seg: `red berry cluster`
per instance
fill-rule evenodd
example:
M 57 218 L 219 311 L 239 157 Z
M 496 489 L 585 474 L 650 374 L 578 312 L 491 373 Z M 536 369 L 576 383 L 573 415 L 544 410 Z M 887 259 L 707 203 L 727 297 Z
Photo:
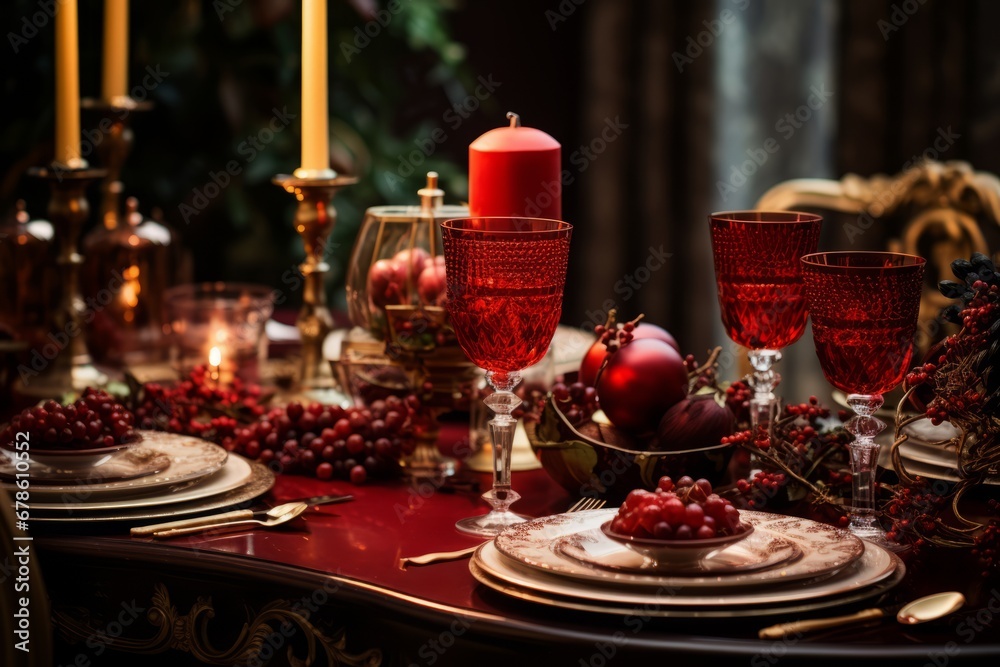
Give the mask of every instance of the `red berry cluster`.
M 689 392 L 693 394 L 699 390 L 706 387 L 717 387 L 717 366 L 712 364 L 698 372 L 699 364 L 693 354 L 687 354 L 684 359 L 684 365 L 689 375 Z
M 1000 406 L 1000 374 L 995 372 L 996 350 L 1000 342 L 1000 275 L 992 261 L 984 255 L 977 253 L 969 260 L 957 260 L 952 263 L 952 272 L 963 282 L 941 281 L 939 289 L 945 297 L 961 300 L 942 311 L 943 318 L 963 327 L 959 333 L 951 336 L 934 348 L 925 363 L 912 369 L 906 376 L 906 383 L 910 388 L 925 385 L 930 389 L 918 389 L 918 394 L 923 393 L 926 414 L 935 425 L 947 421 L 975 423 L 979 415 L 995 412 Z
M 609 356 L 613 354 L 623 346 L 627 344 L 633 340 L 635 327 L 644 316 L 640 315 L 633 320 L 625 323 L 619 326 L 609 326 L 601 324 L 595 325 L 594 332 L 599 338 L 600 342 L 604 344 L 606 348 L 606 354 Z
M 62 405 L 51 399 L 42 405 L 26 409 L 14 417 L 0 436 L 0 442 L 6 444 L 14 441 L 16 432 L 27 432 L 31 441 L 37 449 L 53 449 L 82 450 L 109 447 L 136 441 L 141 437 L 133 429 L 134 415 L 114 397 L 103 390 L 88 388 L 78 400 L 70 404 Z
M 245 456 L 277 467 L 280 472 L 315 476 L 322 480 L 346 478 L 357 484 L 364 483 L 369 476 L 389 476 L 399 471 L 398 459 L 414 449 L 412 418 L 419 406 L 419 401 L 414 395 L 403 399 L 389 395 L 385 400 L 376 400 L 367 408 L 325 406 L 315 403 L 305 406 L 299 403 L 291 403 L 284 408 L 274 408 L 261 420 L 244 428 L 237 428 L 234 437 L 226 443 L 227 448 Z
M 808 402 L 797 404 L 790 404 L 785 406 L 784 410 L 785 416 L 802 416 L 811 420 L 819 418 L 825 418 L 829 417 L 830 413 L 829 409 L 821 405 L 816 396 L 810 396 Z
M 747 506 L 751 509 L 762 509 L 787 485 L 787 478 L 785 474 L 780 472 L 758 471 L 749 482 L 744 479 L 737 480 L 737 488 L 746 500 Z
M 725 390 L 726 399 L 726 404 L 736 417 L 738 424 L 745 424 L 750 422 L 750 400 L 753 394 L 752 390 L 746 382 L 739 380 L 731 383 Z
M 138 393 L 135 400 L 135 417 L 141 428 L 168 431 L 174 433 L 204 438 L 222 444 L 234 435 L 239 424 L 259 417 L 265 411 L 261 402 L 261 390 L 259 386 L 234 379 L 231 385 L 222 386 L 212 381 L 205 366 L 198 366 L 184 380 L 172 385 L 146 383 Z
M 686 540 L 705 539 L 736 534 L 741 530 L 739 512 L 729 501 L 714 493 L 711 483 L 705 479 L 694 480 L 686 475 L 675 484 L 670 477 L 664 476 L 659 480 L 656 491 L 652 492 L 641 489 L 632 490 L 611 523 L 611 530 L 621 534 L 641 538 L 652 538 L 668 540 Z
M 1000 522 L 993 518 L 975 538 L 972 554 L 977 557 L 983 569 L 980 575 L 984 578 L 988 578 L 993 570 L 1000 568 Z M 994 514 L 998 513 L 1000 506 L 996 499 L 990 499 L 989 504 Z
M 886 536 L 891 540 L 902 543 L 910 543 L 918 547 L 922 546 L 926 538 L 935 535 L 937 528 L 934 518 L 947 502 L 945 498 L 931 491 L 927 482 L 918 476 L 915 485 L 897 489 L 885 507 L 885 516 L 893 523 Z
M 578 381 L 568 386 L 562 383 L 556 383 L 552 389 L 552 397 L 558 409 L 572 424 L 577 425 L 589 421 L 591 417 L 598 408 L 597 390 Z

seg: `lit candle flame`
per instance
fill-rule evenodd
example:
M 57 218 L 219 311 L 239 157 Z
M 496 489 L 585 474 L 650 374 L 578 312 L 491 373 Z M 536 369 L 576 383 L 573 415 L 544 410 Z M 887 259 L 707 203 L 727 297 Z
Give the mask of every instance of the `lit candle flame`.
M 219 348 L 214 346 L 211 349 L 209 353 L 209 364 L 216 369 L 221 365 L 221 352 Z

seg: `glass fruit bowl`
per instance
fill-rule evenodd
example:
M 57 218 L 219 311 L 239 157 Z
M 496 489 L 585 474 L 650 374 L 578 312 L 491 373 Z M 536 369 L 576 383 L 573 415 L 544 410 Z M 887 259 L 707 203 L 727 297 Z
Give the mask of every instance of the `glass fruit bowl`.
M 610 425 L 593 421 L 575 427 L 559 409 L 551 397 L 547 401 L 538 422 L 526 422 L 525 426 L 531 446 L 546 472 L 570 493 L 582 496 L 595 496 L 613 503 L 622 500 L 635 488 L 655 489 L 659 479 L 665 475 L 677 479 L 687 475 L 694 479 L 705 478 L 715 487 L 730 481 L 729 465 L 734 449 L 732 445 L 712 444 L 690 449 L 657 451 L 648 448 L 651 443 L 634 438 Z

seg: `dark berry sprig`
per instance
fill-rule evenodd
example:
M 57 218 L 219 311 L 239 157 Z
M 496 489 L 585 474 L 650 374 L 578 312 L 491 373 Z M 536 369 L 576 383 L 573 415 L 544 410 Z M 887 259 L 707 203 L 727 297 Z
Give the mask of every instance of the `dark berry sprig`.
M 555 384 L 552 389 L 552 396 L 554 403 L 561 413 L 575 426 L 587 422 L 598 409 L 598 401 L 596 389 L 579 382 L 575 382 L 568 386 L 562 383 Z

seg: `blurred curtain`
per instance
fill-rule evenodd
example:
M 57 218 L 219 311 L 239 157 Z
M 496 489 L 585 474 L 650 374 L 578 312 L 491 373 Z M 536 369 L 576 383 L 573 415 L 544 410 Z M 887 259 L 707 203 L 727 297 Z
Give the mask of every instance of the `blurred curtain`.
M 641 312 L 676 335 L 684 349 L 700 356 L 714 344 L 734 351 L 719 322 L 706 215 L 712 211 L 750 208 L 773 184 L 796 177 L 838 178 L 850 171 L 865 176 L 898 173 L 943 131 L 959 135 L 938 160 L 968 160 L 978 170 L 1000 172 L 1000 56 L 992 30 L 1000 18 L 1000 4 L 988 1 L 900 0 L 696 0 L 689 2 L 589 0 L 583 52 L 582 138 L 597 138 L 610 117 L 628 125 L 582 172 L 577 193 L 581 212 L 574 271 L 576 301 L 567 305 L 566 323 L 590 325 L 612 304 L 631 317 Z M 784 355 L 782 395 L 792 398 L 830 391 L 821 377 L 808 333 Z M 841 224 L 827 224 L 820 248 L 835 249 L 848 245 Z M 651 256 L 665 253 L 671 255 L 656 271 Z M 723 370 L 728 378 L 739 373 L 732 367 Z

